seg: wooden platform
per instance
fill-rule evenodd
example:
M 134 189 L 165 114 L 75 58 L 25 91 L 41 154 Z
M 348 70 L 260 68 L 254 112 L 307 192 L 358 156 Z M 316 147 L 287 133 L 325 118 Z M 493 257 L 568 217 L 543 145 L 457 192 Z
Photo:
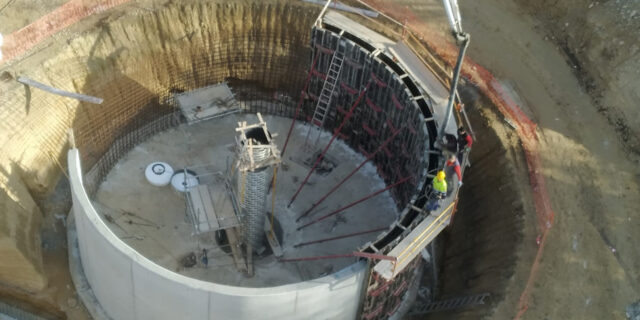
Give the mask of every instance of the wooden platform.
M 449 224 L 451 216 L 453 212 L 455 204 L 452 197 L 443 201 L 443 206 L 437 210 L 437 214 L 432 213 L 428 216 L 387 255 L 398 258 L 396 262 L 386 260 L 382 260 L 374 266 L 374 271 L 379 274 L 387 280 L 391 279 L 405 268 L 421 251 L 429 243 Z
M 240 111 L 240 106 L 236 100 L 232 92 L 225 82 L 218 84 L 174 95 L 184 116 L 189 124 L 197 123 L 197 122 L 222 116 Z
M 214 203 L 212 190 L 208 185 L 202 184 L 189 189 L 186 195 L 189 211 L 195 230 L 197 234 L 215 231 L 223 229 L 228 229 L 239 225 L 239 222 L 233 210 L 224 209 L 216 211 L 216 207 L 221 208 L 222 203 L 217 206 Z M 226 198 L 217 197 L 221 202 Z

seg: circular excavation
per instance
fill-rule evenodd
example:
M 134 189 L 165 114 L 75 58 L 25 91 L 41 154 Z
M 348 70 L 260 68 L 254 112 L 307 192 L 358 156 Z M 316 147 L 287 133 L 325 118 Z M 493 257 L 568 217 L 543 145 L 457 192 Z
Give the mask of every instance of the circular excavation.
M 141 75 L 153 74 L 154 85 L 142 85 L 128 76 L 120 77 L 122 89 L 109 93 L 97 83 L 84 91 L 104 96 L 105 106 L 97 109 L 127 115 L 133 107 L 141 109 L 130 121 L 107 128 L 101 123 L 80 126 L 113 133 L 112 143 L 94 143 L 95 132 L 82 129 L 75 132 L 79 148 L 70 150 L 69 159 L 79 253 L 91 296 L 82 301 L 99 301 L 99 307 L 112 318 L 127 319 L 137 312 L 140 318 L 266 318 L 293 319 L 314 318 L 353 319 L 359 314 L 371 320 L 404 315 L 416 295 L 424 264 L 435 264 L 434 250 L 429 245 L 451 220 L 458 194 L 458 182 L 454 176 L 445 195 L 437 198 L 431 188 L 434 174 L 443 167 L 444 157 L 435 140 L 445 115 L 448 91 L 399 39 L 391 40 L 331 10 L 316 24 L 317 12 L 306 6 L 275 6 L 278 12 L 310 28 L 303 33 L 279 24 L 269 25 L 272 32 L 288 39 L 254 38 L 254 27 L 244 25 L 240 38 L 253 43 L 249 49 L 236 45 L 237 38 L 220 37 L 217 46 L 205 50 L 195 38 L 188 44 L 171 47 L 195 53 L 186 69 L 179 63 L 157 64 L 181 53 L 157 57 L 148 71 L 144 63 L 136 64 Z M 158 188 L 144 180 L 142 170 L 157 158 L 176 168 L 169 188 Z M 202 5 L 203 16 L 245 16 L 229 8 Z M 458 124 L 453 116 L 442 132 L 455 137 Z M 149 95 L 148 88 L 162 88 L 150 103 L 135 100 Z M 114 287 L 127 299 L 113 299 Z M 116 99 L 125 90 L 132 98 Z M 90 123 L 99 117 L 88 113 Z M 153 175 L 164 175 L 158 166 Z M 273 64 L 254 63 L 267 59 Z M 235 59 L 224 58 L 233 51 Z

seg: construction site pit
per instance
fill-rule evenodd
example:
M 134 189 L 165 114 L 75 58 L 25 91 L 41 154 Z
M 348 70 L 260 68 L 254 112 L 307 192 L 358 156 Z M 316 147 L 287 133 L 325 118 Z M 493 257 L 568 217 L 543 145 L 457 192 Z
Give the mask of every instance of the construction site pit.
M 126 5 L 90 19 L 95 25 L 82 29 L 82 34 L 56 50 L 50 61 L 45 51 L 13 66 L 11 72 L 39 65 L 25 75 L 39 79 L 56 77 L 55 86 L 105 99 L 103 105 L 72 104 L 35 90 L 30 94 L 32 119 L 63 119 L 39 126 L 38 144 L 52 146 L 51 154 L 66 146 L 68 130 L 71 126 L 82 167 L 83 188 L 104 225 L 129 248 L 160 267 L 186 277 L 222 285 L 249 288 L 271 288 L 339 275 L 341 270 L 363 265 L 365 259 L 347 256 L 354 252 L 387 254 L 428 215 L 411 208 L 421 198 L 434 170 L 443 165 L 442 154 L 433 148 L 439 115 L 433 107 L 437 96 L 447 96 L 447 91 L 425 93 L 420 76 L 405 71 L 418 64 L 400 63 L 375 45 L 393 46 L 399 38 L 390 41 L 380 35 L 358 38 L 364 29 L 333 14 L 335 24 L 315 25 L 320 7 L 291 1 L 257 2 L 243 1 L 197 3 L 191 2 L 156 5 L 149 9 Z M 459 315 L 471 319 L 490 313 L 490 308 L 502 299 L 517 258 L 515 253 L 522 239 L 523 210 L 516 191 L 505 197 L 490 190 L 513 186 L 508 156 L 518 157 L 519 149 L 506 150 L 486 121 L 493 113 L 470 113 L 477 139 L 470 159 L 474 167 L 466 176 L 455 225 L 410 260 L 404 272 L 391 281 L 373 280 L 373 263 L 354 272 L 363 289 L 347 302 L 353 315 L 373 314 L 379 305 L 384 312 L 370 319 L 406 314 L 417 293 L 417 282 L 433 291 L 422 302 L 487 292 L 493 295 L 485 307 Z M 268 189 L 266 211 L 268 220 L 273 211 L 274 229 L 284 254 L 277 258 L 268 247 L 253 256 L 254 276 L 238 271 L 224 237 L 217 233 L 196 234 L 188 216 L 186 195 L 168 186 L 156 187 L 145 179 L 146 166 L 159 161 L 198 177 L 198 183 L 207 185 L 220 196 L 216 209 L 231 210 L 222 193 L 220 176 L 232 177 L 238 122 L 255 123 L 261 113 L 278 148 L 283 151 L 292 120 L 296 120 L 273 186 Z M 191 124 L 178 109 L 175 96 L 222 84 L 229 86 L 242 111 Z M 320 130 L 310 123 L 339 37 L 344 26 L 350 52 L 334 110 Z M 157 293 L 152 288 L 143 294 L 118 282 L 122 277 L 99 274 L 102 261 L 81 261 L 96 293 L 92 303 L 127 317 L 133 312 L 110 300 L 125 288 L 138 300 Z M 319 153 L 335 136 L 319 169 L 312 173 L 296 200 L 289 204 Z M 362 163 L 367 162 L 347 182 L 304 218 L 300 216 Z M 463 101 L 477 110 L 490 105 L 472 89 L 460 90 Z M 55 188 L 56 177 L 50 172 L 36 172 L 28 185 Z M 324 220 L 301 229 L 306 224 L 386 188 L 390 189 Z M 23 105 L 24 87 L 18 86 L 8 95 L 11 105 Z M 341 132 L 337 130 L 361 92 L 367 93 Z M 487 179 L 486 172 L 497 163 L 507 166 L 507 173 Z M 120 244 L 116 241 L 87 234 L 92 244 L 106 242 Z M 127 256 L 126 269 L 142 260 Z M 453 120 L 446 131 L 454 133 L 457 126 Z M 356 22 L 367 22 L 356 15 L 347 15 Z M 74 245 L 84 254 L 82 239 Z M 345 235 L 342 239 L 307 243 Z M 136 309 L 161 314 L 162 305 L 156 310 Z M 324 304 L 327 314 L 337 308 Z M 121 259 L 122 250 L 110 255 Z M 346 256 L 325 259 L 314 259 L 334 255 Z M 177 278 L 159 273 L 168 281 Z M 90 310 L 90 299 L 81 298 Z M 384 29 L 373 30 L 387 37 Z M 381 147 L 394 135 L 387 148 Z M 357 73 L 365 66 L 367 73 Z M 258 296 L 252 291 L 246 297 Z

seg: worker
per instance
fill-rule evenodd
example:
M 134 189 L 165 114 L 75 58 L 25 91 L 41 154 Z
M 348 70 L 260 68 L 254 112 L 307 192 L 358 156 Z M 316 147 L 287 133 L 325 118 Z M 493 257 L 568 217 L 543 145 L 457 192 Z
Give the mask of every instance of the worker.
M 445 163 L 445 167 L 449 170 L 449 169 L 453 169 L 456 174 L 458 178 L 458 186 L 462 186 L 462 176 L 461 171 L 460 164 L 455 154 L 451 154 L 451 155 Z
M 446 133 L 444 136 L 443 142 L 443 146 L 444 150 L 452 153 L 456 153 L 458 150 L 458 144 L 456 136 L 452 134 Z
M 467 134 L 465 128 L 461 126 L 458 130 L 458 150 L 461 152 L 468 152 L 473 144 L 473 140 L 471 136 Z
M 440 207 L 440 200 L 445 198 L 447 194 L 447 188 L 446 175 L 444 171 L 440 170 L 434 178 L 432 182 L 432 186 L 433 196 L 430 202 L 428 203 L 427 208 L 430 212 L 436 210 Z
M 207 250 L 203 248 L 201 257 L 201 261 L 206 268 L 208 265 L 208 254 Z

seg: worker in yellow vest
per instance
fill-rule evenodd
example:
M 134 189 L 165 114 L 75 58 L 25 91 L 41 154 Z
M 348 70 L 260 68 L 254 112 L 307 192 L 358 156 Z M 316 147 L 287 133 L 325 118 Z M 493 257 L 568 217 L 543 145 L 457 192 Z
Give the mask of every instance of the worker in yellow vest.
M 431 211 L 436 210 L 440 207 L 440 200 L 445 198 L 447 193 L 447 187 L 446 176 L 444 171 L 440 170 L 433 179 L 432 184 L 432 190 L 433 192 L 431 202 L 427 205 L 427 209 Z

